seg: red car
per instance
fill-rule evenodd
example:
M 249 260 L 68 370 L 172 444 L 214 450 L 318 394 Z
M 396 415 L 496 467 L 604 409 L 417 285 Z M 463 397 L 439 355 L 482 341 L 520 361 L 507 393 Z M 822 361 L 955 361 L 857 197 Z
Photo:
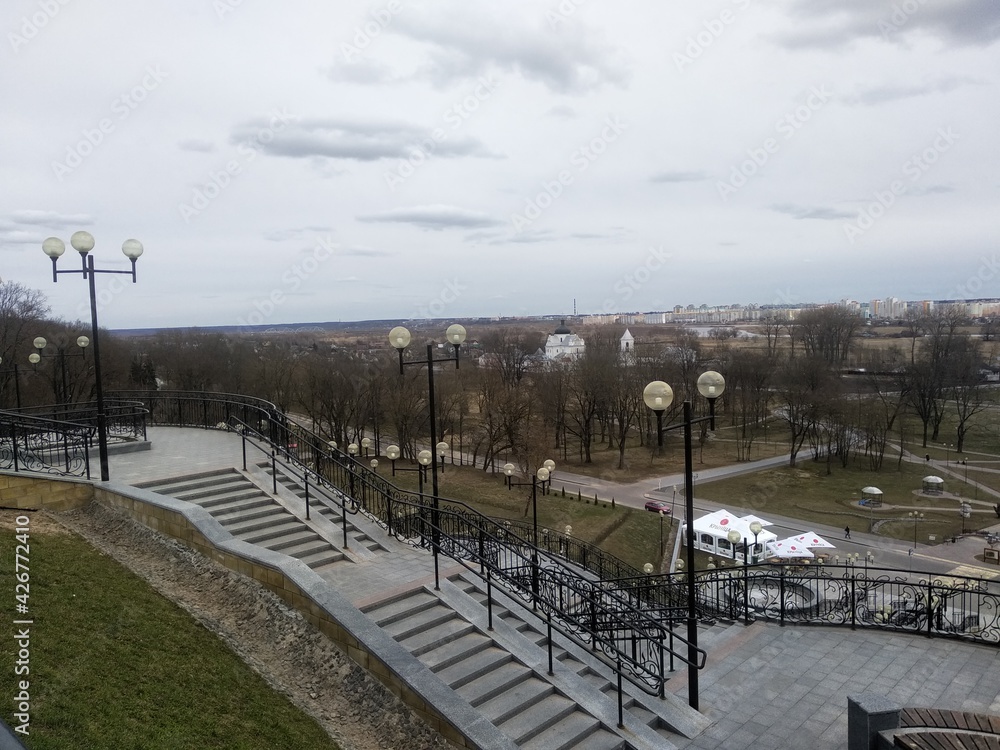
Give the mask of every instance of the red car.
M 671 511 L 670 503 L 658 500 L 650 500 L 645 503 L 645 509 L 648 511 L 670 515 Z

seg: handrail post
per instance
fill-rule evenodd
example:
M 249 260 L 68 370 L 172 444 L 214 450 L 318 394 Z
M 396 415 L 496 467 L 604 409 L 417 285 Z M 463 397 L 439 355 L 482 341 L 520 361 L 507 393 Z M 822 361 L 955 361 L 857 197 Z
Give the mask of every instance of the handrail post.
M 310 520 L 310 513 L 309 490 L 308 470 L 303 471 L 305 496 L 304 495 L 305 507 L 305 514 L 306 520 Z
M 933 579 L 928 575 L 927 613 L 927 636 L 932 638 L 933 630 L 932 632 L 933 624 Z
M 850 587 L 851 597 L 850 595 L 851 624 L 852 630 L 856 628 L 856 621 L 857 603 L 855 583 L 856 579 L 853 569 L 851 573 Z
M 784 566 L 782 566 L 779 571 L 779 611 L 780 615 L 779 620 L 780 625 L 784 627 L 785 611 L 785 575 L 786 571 Z

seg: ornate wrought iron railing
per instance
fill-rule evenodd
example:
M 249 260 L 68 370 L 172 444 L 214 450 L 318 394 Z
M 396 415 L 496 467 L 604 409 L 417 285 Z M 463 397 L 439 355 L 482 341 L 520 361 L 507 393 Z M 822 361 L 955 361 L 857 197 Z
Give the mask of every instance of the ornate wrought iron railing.
M 146 410 L 139 401 L 105 398 L 105 414 L 109 441 L 121 441 L 144 440 L 146 436 Z M 97 429 L 97 407 L 95 402 L 79 402 L 81 403 L 47 405 L 17 409 L 18 414 L 84 425 Z
M 954 575 L 939 575 L 885 568 L 846 566 L 819 566 L 767 565 L 699 572 L 697 578 L 699 608 L 704 616 L 749 621 L 760 619 L 787 624 L 809 624 L 872 628 L 968 640 L 996 645 L 1000 644 L 1000 584 L 988 580 Z M 676 575 L 658 577 L 665 589 L 684 590 L 685 583 Z
M 18 412 L 0 411 L 0 469 L 46 473 L 56 475 L 90 477 L 89 451 L 97 428 L 75 423 L 22 414 Z
M 705 665 L 705 651 L 696 648 L 693 662 L 689 657 L 688 642 L 666 622 L 637 606 L 634 599 L 550 549 L 533 547 L 524 535 L 458 501 L 439 499 L 398 488 L 388 480 L 339 450 L 331 449 L 327 442 L 304 426 L 286 418 L 274 405 L 258 399 L 224 394 L 131 391 L 115 393 L 116 397 L 143 402 L 152 423 L 231 429 L 254 441 L 265 442 L 278 458 L 302 470 L 311 481 L 340 496 L 345 513 L 363 512 L 398 540 L 448 556 L 483 576 L 490 586 L 500 584 L 539 611 L 551 627 L 600 654 L 618 674 L 652 695 L 664 696 L 665 684 L 676 661 L 698 670 Z

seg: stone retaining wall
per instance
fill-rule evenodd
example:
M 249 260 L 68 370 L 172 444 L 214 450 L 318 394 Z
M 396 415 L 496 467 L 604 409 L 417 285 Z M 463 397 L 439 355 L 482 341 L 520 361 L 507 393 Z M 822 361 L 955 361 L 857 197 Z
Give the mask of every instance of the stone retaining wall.
M 468 705 L 456 699 L 452 691 L 381 629 L 373 626 L 368 618 L 304 563 L 284 555 L 234 539 L 204 508 L 127 485 L 19 475 L 0 474 L 0 505 L 28 509 L 66 510 L 83 507 L 92 501 L 122 511 L 149 528 L 176 539 L 223 566 L 253 578 L 286 601 L 343 650 L 351 658 L 421 716 L 436 731 L 456 746 L 464 748 L 504 747 L 510 741 Z

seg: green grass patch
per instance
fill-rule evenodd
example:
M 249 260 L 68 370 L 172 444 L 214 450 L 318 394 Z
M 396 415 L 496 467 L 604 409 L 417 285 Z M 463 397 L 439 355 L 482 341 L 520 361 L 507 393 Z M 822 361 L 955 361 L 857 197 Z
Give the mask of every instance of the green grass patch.
M 807 458 L 799 461 L 795 468 L 785 467 L 700 485 L 696 489 L 696 496 L 736 508 L 744 508 L 766 517 L 767 513 L 802 519 L 805 525 L 811 522 L 842 528 L 849 525 L 860 532 L 873 528 L 880 534 L 903 540 L 913 540 L 913 521 L 906 515 L 914 509 L 925 514 L 924 520 L 917 523 L 917 540 L 926 544 L 931 534 L 938 543 L 962 530 L 962 519 L 958 512 L 958 501 L 951 498 L 929 498 L 914 494 L 928 470 L 921 464 L 904 463 L 897 469 L 895 462 L 887 462 L 887 468 L 877 473 L 856 466 L 844 469 L 835 461 L 828 476 L 825 462 L 813 462 Z M 871 509 L 856 506 L 861 488 L 872 484 L 883 491 L 883 508 Z M 965 522 L 966 531 L 984 528 L 997 522 L 995 514 L 978 512 Z M 960 480 L 946 477 L 946 487 L 950 493 L 962 487 L 962 497 L 972 497 Z
M 648 561 L 656 565 L 659 543 L 659 522 L 657 514 L 618 505 L 612 508 L 611 497 L 599 496 L 596 504 L 593 495 L 582 494 L 578 500 L 576 491 L 567 489 L 563 495 L 557 472 L 553 487 L 548 494 L 537 494 L 539 534 L 545 528 L 551 533 L 563 534 L 567 525 L 572 526 L 573 537 L 597 544 L 603 549 L 639 569 Z M 439 494 L 443 497 L 462 501 L 487 516 L 530 523 L 532 519 L 531 486 L 516 486 L 509 490 L 505 488 L 503 476 L 468 467 L 449 466 L 439 476 Z M 397 486 L 413 491 L 417 490 L 418 482 L 415 472 L 397 472 L 396 478 L 389 477 Z M 430 495 L 430 479 L 424 483 L 425 494 Z M 664 536 L 668 531 L 669 519 L 664 525 Z
M 30 667 L 31 724 L 26 744 L 33 750 L 78 748 L 118 750 L 148 748 L 306 749 L 338 747 L 316 723 L 275 691 L 209 631 L 139 578 L 74 535 L 31 533 L 30 542 L 30 590 L 31 646 Z M 0 692 L 5 698 L 4 719 L 12 724 L 11 698 L 15 693 L 15 652 L 12 638 L 6 637 L 0 650 Z M 0 591 L 12 601 L 14 591 L 14 531 L 4 526 L 0 558 Z M 3 608 L 10 613 L 11 601 Z

